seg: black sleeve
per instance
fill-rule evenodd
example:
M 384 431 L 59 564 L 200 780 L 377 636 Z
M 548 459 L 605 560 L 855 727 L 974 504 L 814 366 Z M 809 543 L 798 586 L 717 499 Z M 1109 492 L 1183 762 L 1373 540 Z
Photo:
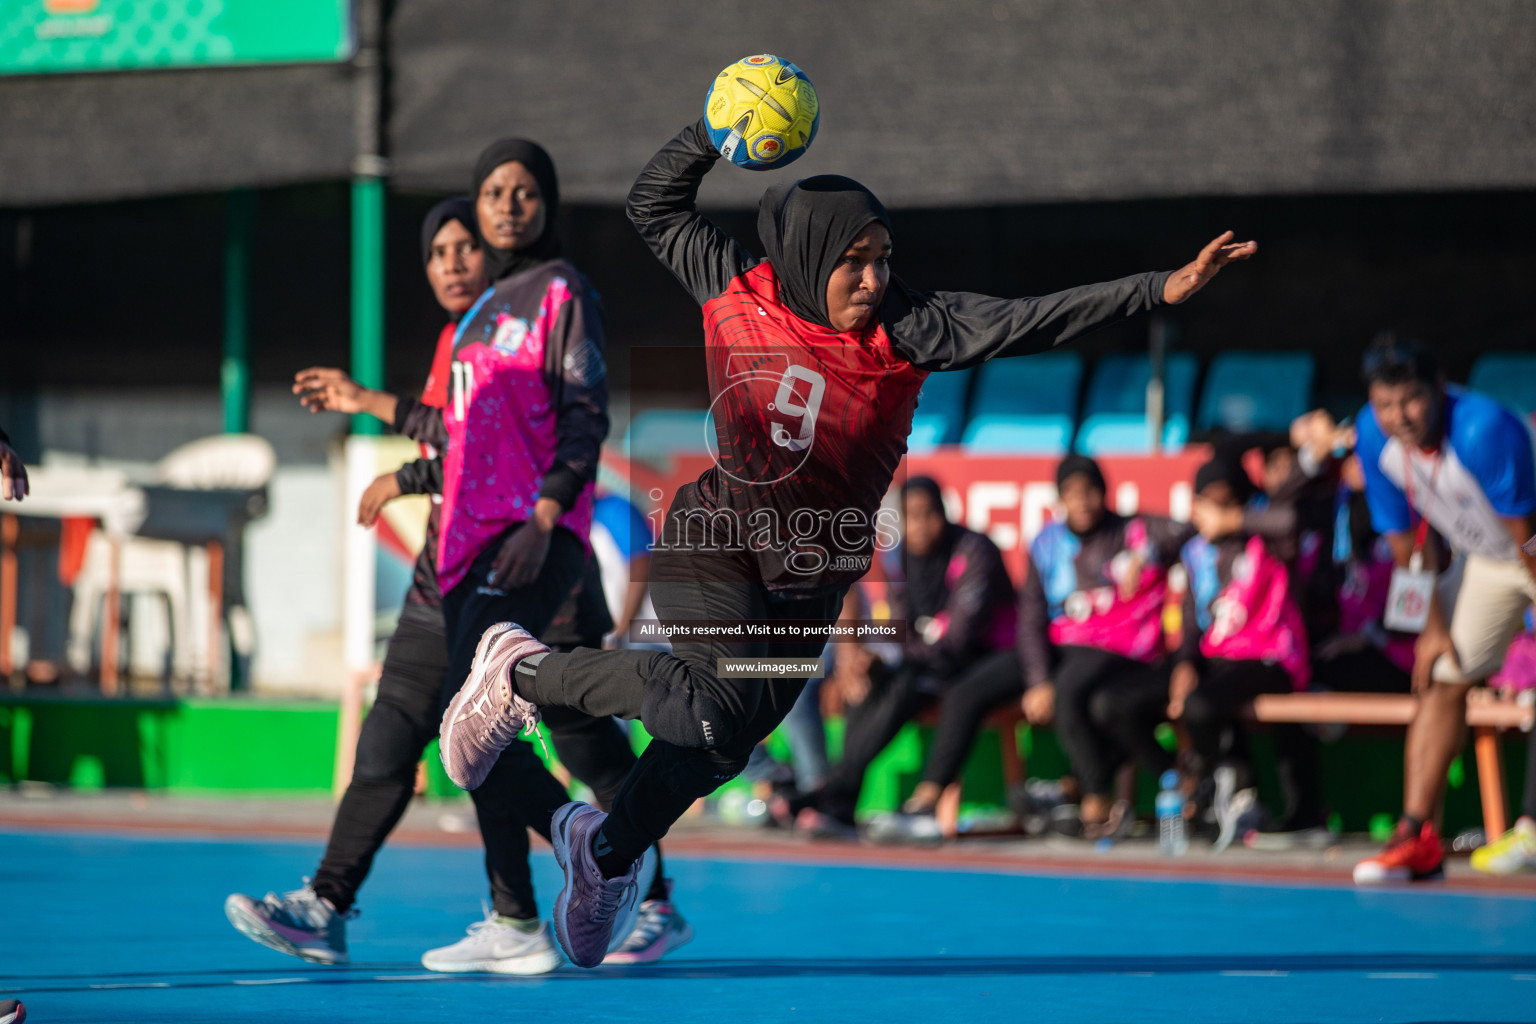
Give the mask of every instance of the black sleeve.
M 685 128 L 650 159 L 632 187 L 627 200 L 627 216 L 658 259 L 667 266 L 701 306 L 724 292 L 730 281 L 757 262 L 742 246 L 697 211 L 696 202 L 701 180 L 719 157 L 702 120 Z
M 402 466 L 396 472 L 395 477 L 402 494 L 426 494 L 441 493 L 443 481 L 443 466 L 441 456 L 431 459 L 418 459 Z
M 908 636 L 909 659 L 924 665 L 943 676 L 956 672 L 985 649 L 987 633 L 1000 602 L 1006 600 L 1006 594 L 997 595 L 994 583 L 1004 571 L 1000 552 L 987 538 L 970 533 L 962 541 L 966 564 L 949 593 L 943 609 L 947 616 L 947 624 L 942 635 L 931 644 L 924 644 L 920 638 Z
M 605 356 L 606 339 L 603 309 L 597 295 L 583 281 L 583 286 L 575 289 L 558 316 L 550 336 L 546 356 L 545 374 L 557 409 L 557 441 L 553 463 L 543 479 L 539 498 L 554 498 L 565 511 L 572 507 L 585 487 L 596 479 L 602 443 L 608 432 L 608 385 Z
M 1200 648 L 1203 632 L 1199 624 L 1193 585 L 1187 584 L 1181 612 L 1181 635 L 1180 644 L 1175 657 L 1175 663 L 1191 662 L 1197 665 L 1201 662 Z
M 414 397 L 402 396 L 397 399 L 393 428 L 396 432 L 441 451 L 446 447 L 447 437 L 441 409 L 424 403 Z
M 1005 299 L 965 292 L 918 293 L 893 280 L 881 308 L 881 319 L 896 348 L 921 370 L 959 370 L 995 357 L 1033 354 L 1073 340 L 1093 330 L 1161 305 L 1164 284 L 1171 272 L 1154 272 L 1071 289 L 1036 298 Z
M 1197 534 L 1194 526 L 1189 523 L 1181 523 L 1167 517 L 1144 514 L 1139 514 L 1136 518 L 1141 519 L 1147 530 L 1148 539 L 1156 550 L 1160 561 L 1165 566 L 1170 566 L 1177 561 L 1181 550 Z
M 1026 687 L 1033 687 L 1050 679 L 1051 659 L 1050 654 L 1048 605 L 1042 582 L 1031 558 L 1019 599 L 1019 615 L 1016 646 L 1023 670 Z

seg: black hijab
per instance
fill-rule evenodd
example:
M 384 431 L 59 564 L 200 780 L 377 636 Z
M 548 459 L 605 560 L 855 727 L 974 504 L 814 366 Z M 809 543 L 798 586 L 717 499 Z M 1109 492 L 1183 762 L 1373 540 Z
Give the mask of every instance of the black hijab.
M 789 184 L 775 185 L 764 193 L 759 204 L 758 233 L 777 277 L 783 304 L 800 318 L 833 330 L 826 304 L 827 281 L 848 246 L 870 223 L 878 221 L 891 231 L 890 218 L 880 201 L 864 185 L 839 175 L 820 175 Z
M 948 599 L 947 569 L 960 534 L 958 528 L 946 519 L 943 531 L 933 549 L 925 555 L 918 555 L 904 548 L 907 612 L 912 620 L 933 616 L 943 609 Z M 902 485 L 901 492 L 904 508 L 907 495 L 913 492 L 925 494 L 941 514 L 945 512 L 939 484 L 930 477 L 911 477 Z
M 461 224 L 478 240 L 479 236 L 474 205 L 468 196 L 457 196 L 439 202 L 427 214 L 423 222 L 421 232 L 421 246 L 424 265 L 431 263 L 432 245 L 436 235 L 448 221 L 456 220 Z
M 536 143 L 521 138 L 503 138 L 489 145 L 477 159 L 472 178 L 471 201 L 477 203 L 481 185 L 499 165 L 515 161 L 521 163 L 538 182 L 546 214 L 545 228 L 541 236 L 531 245 L 522 249 L 503 249 L 492 246 L 479 231 L 478 217 L 474 217 L 474 230 L 483 247 L 487 271 L 492 282 L 561 256 L 561 247 L 557 230 L 555 226 L 559 204 L 558 181 L 553 163 L 548 153 Z

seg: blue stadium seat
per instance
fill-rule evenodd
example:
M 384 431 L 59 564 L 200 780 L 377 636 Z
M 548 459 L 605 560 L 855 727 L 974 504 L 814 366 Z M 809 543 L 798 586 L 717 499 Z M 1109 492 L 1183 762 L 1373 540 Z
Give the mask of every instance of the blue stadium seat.
M 1201 430 L 1223 428 L 1236 432 L 1263 430 L 1288 430 L 1293 419 L 1309 410 L 1314 372 L 1314 359 L 1309 352 L 1238 352 L 1225 352 L 1212 360 L 1206 377 L 1196 426 Z
M 649 409 L 638 414 L 632 419 L 625 436 L 625 451 L 630 457 L 646 460 L 659 460 L 681 455 L 709 454 L 709 439 L 713 431 L 712 419 L 707 410 Z
M 1060 454 L 1066 450 L 1071 440 L 1076 418 L 1078 392 L 1082 374 L 1082 357 L 1072 352 L 1054 352 L 1029 357 L 997 359 L 981 367 L 970 419 L 962 438 L 963 447 L 974 453 Z
M 1089 455 L 1143 454 L 1150 451 L 1150 439 L 1146 416 L 1146 390 L 1151 377 L 1151 365 L 1149 356 L 1115 352 L 1100 359 L 1091 378 L 1075 445 L 1076 451 Z M 1188 439 L 1194 407 L 1194 393 L 1198 367 L 1193 355 L 1185 351 L 1167 354 L 1164 375 L 1164 425 L 1161 447 L 1170 452 L 1180 451 Z
M 1536 353 L 1490 352 L 1482 355 L 1474 363 L 1467 383 L 1468 389 L 1489 395 L 1511 408 L 1525 415 L 1536 414 Z
M 939 445 L 959 443 L 965 420 L 966 398 L 973 370 L 968 368 L 960 371 L 931 373 L 924 383 L 908 440 L 908 451 L 915 454 L 926 454 Z

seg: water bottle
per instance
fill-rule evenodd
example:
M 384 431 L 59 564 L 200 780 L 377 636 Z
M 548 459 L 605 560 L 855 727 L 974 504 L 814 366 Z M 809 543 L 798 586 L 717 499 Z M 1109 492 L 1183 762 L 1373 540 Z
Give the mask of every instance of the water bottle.
M 1183 809 L 1185 801 L 1178 788 L 1179 776 L 1176 770 L 1169 770 L 1162 774 L 1160 781 L 1161 788 L 1156 797 L 1155 805 L 1158 830 L 1159 852 L 1164 855 L 1179 856 L 1187 852 L 1188 842 Z

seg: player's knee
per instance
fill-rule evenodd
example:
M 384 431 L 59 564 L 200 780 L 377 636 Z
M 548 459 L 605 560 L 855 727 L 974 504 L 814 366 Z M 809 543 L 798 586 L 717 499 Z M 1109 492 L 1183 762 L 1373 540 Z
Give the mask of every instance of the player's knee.
M 674 678 L 648 679 L 643 695 L 641 720 L 651 734 L 679 747 L 713 749 L 729 744 L 745 722 L 742 711 L 723 700 L 710 688 L 704 686 L 687 674 L 680 674 Z

